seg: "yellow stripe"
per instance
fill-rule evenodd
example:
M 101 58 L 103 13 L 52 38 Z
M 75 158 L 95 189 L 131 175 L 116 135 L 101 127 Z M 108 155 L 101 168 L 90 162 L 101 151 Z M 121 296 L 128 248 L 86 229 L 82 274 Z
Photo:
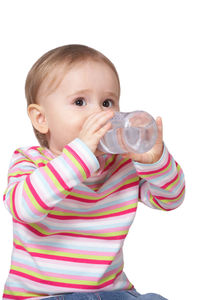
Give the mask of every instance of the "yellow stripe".
M 45 154 L 45 149 L 43 147 L 39 147 L 37 150 L 39 151 L 41 155 L 45 157 L 47 159 L 46 162 L 47 163 L 53 159 L 53 158 Z
M 25 154 L 23 150 L 17 149 L 17 151 L 21 153 L 23 156 L 27 158 L 30 163 L 31 161 L 34 165 L 38 166 L 39 163 L 43 163 L 45 164 L 48 162 L 42 158 L 40 158 L 36 160 L 29 159 L 31 158 Z M 25 159 L 23 158 L 24 159 L 19 158 L 21 159 L 16 161 L 19 161 Z M 37 148 L 36 152 L 38 150 Z
M 29 199 L 34 206 L 39 212 L 43 213 L 47 213 L 47 210 L 43 209 L 38 203 L 34 197 L 29 189 L 28 184 L 27 186 L 26 180 L 24 184 L 24 189 Z
M 105 163 L 105 167 L 106 167 L 114 160 L 115 156 L 114 154 L 108 159 L 107 160 Z
M 43 295 L 32 293 L 27 293 L 23 292 L 13 291 L 4 290 L 4 294 L 9 295 L 20 296 L 27 297 L 31 298 L 29 297 L 38 297 Z
M 172 202 L 176 202 L 176 201 L 180 200 L 180 197 L 181 199 L 185 191 L 185 189 L 183 189 L 183 191 L 180 195 L 180 196 L 174 199 L 164 199 L 160 200 L 160 199 L 158 200 L 164 203 Z
M 13 210 L 13 200 L 14 202 L 13 198 L 13 194 L 14 188 L 12 188 L 10 192 L 9 199 L 10 197 L 10 209 L 12 214 L 16 219 L 16 217 Z
M 55 210 L 50 212 L 50 215 L 61 216 L 75 216 L 84 217 L 88 217 L 103 216 L 118 212 L 122 212 L 128 210 L 128 209 L 137 207 L 137 203 L 138 202 L 134 203 L 111 210 L 108 210 L 100 213 L 90 214 L 71 213 L 59 211 L 55 211 Z
M 89 233 L 81 232 L 76 232 L 67 230 L 65 231 L 57 231 L 49 232 L 43 229 L 36 224 L 32 224 L 34 223 L 28 225 L 35 229 L 39 232 L 47 236 L 49 236 L 62 233 L 71 234 L 86 236 L 91 236 L 108 237 L 112 237 L 120 235 L 126 235 L 128 232 L 128 230 L 124 230 L 115 232 L 103 233 L 97 233 L 93 232 Z
M 34 171 L 30 171 L 22 170 L 24 171 L 19 171 L 13 172 L 8 174 L 8 177 L 12 176 L 21 175 L 27 175 L 27 173 L 30 174 Z
M 25 274 L 28 274 L 37 278 L 40 279 L 62 283 L 80 284 L 87 285 L 98 286 L 106 282 L 115 278 L 117 273 L 118 273 L 122 270 L 123 266 L 114 274 L 113 274 L 101 279 L 101 280 L 96 282 L 94 281 L 89 281 L 83 280 L 77 279 L 79 280 L 63 278 L 55 277 L 39 274 L 33 271 L 31 271 L 21 267 L 11 265 L 11 269 L 14 270 L 21 272 Z
M 59 191 L 61 193 L 64 195 L 68 195 L 69 193 L 69 191 L 65 190 L 63 186 L 62 186 L 54 175 L 48 167 L 49 166 L 45 166 L 44 169 L 45 172 L 48 176 Z
M 118 164 L 117 164 L 113 170 L 113 174 L 119 167 L 120 169 L 120 167 L 124 162 L 128 160 L 127 158 L 120 160 Z
M 152 204 L 154 206 L 161 210 L 165 210 L 165 209 L 159 206 L 154 202 L 153 197 L 154 196 L 150 195 L 150 201 Z
M 83 254 L 69 253 L 65 251 L 66 252 L 58 251 L 48 250 L 42 249 L 38 249 L 30 247 L 26 247 L 19 241 L 15 239 L 14 238 L 14 242 L 18 245 L 22 246 L 23 247 L 29 252 L 45 254 L 52 255 L 60 256 L 65 257 L 77 258 L 88 259 L 101 260 L 105 260 L 110 261 L 114 259 L 114 256 L 110 256 L 94 255 Z
M 177 181 L 172 182 L 166 189 L 166 190 L 170 190 L 174 185 L 176 185 L 177 182 L 180 181 L 180 177 L 179 173 L 176 180 Z M 178 169 L 177 167 L 178 174 L 179 172 L 180 170 L 180 165 Z
M 170 162 L 168 166 L 163 170 L 159 172 L 155 172 L 157 173 L 153 172 L 152 173 L 145 175 L 144 174 L 139 176 L 141 176 L 143 178 L 149 177 L 156 176 L 159 174 L 159 175 L 163 173 L 164 173 L 169 170 L 170 167 L 171 169 L 172 162 Z
M 24 153 L 24 151 L 19 148 L 20 149 L 15 150 L 17 151 L 23 155 L 25 157 L 31 162 L 35 164 L 34 160 L 30 159 L 30 157 Z
M 13 165 L 15 165 L 17 166 L 13 166 L 13 167 L 17 167 L 18 164 L 19 165 L 20 162 L 23 162 L 23 164 L 25 160 L 27 163 L 31 163 L 34 161 L 29 161 L 31 160 L 27 157 L 23 157 L 23 158 L 16 159 L 13 163 Z M 23 151 L 22 154 L 24 155 Z
M 136 182 L 140 179 L 139 178 L 137 175 L 136 177 L 129 179 L 123 182 L 122 184 L 118 185 L 112 190 L 111 191 L 104 194 L 103 193 L 103 197 L 105 197 L 111 194 L 122 187 L 123 186 L 127 184 Z M 102 195 L 99 194 L 92 196 L 82 194 L 73 192 L 71 190 L 70 194 L 71 196 L 80 197 L 82 199 L 94 200 L 98 200 L 102 198 Z
M 81 174 L 84 180 L 85 179 L 87 178 L 86 173 L 84 169 L 81 165 L 74 157 L 65 147 L 63 150 L 63 151 L 65 154 L 71 161 L 76 167 L 79 171 Z

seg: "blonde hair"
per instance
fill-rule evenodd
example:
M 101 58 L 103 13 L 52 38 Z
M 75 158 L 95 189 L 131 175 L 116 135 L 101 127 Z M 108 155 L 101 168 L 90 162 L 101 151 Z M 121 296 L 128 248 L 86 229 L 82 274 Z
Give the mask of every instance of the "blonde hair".
M 72 44 L 70 45 L 65 45 L 51 50 L 46 53 L 37 60 L 28 73 L 25 84 L 25 94 L 27 102 L 27 107 L 31 104 L 37 104 L 37 98 L 39 90 L 44 81 L 49 80 L 47 87 L 50 90 L 55 89 L 58 84 L 59 84 L 66 69 L 74 65 L 79 62 L 89 59 L 106 63 L 112 70 L 115 74 L 117 78 L 119 86 L 119 95 L 120 93 L 120 83 L 118 74 L 116 69 L 113 63 L 105 56 L 100 52 L 94 49 L 84 45 L 76 44 Z M 33 128 L 34 132 L 38 141 L 41 146 L 49 148 L 48 142 L 45 134 L 40 133 L 37 129 Z M 59 68 L 59 76 L 55 71 L 58 66 Z

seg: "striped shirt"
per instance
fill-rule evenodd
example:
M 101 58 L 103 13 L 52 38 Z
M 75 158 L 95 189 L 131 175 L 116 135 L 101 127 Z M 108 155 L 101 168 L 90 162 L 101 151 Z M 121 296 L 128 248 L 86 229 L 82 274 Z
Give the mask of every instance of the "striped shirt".
M 118 155 L 110 154 L 105 154 L 97 158 L 83 142 L 77 138 L 63 148 L 62 153 L 57 157 L 53 155 L 49 149 L 38 146 L 18 148 L 13 154 L 8 173 L 8 185 L 4 195 L 4 202 L 6 207 L 12 215 L 13 225 L 13 247 L 10 271 L 4 289 L 3 299 L 41 299 L 51 295 L 74 292 L 88 292 L 132 289 L 133 285 L 128 279 L 123 271 L 123 244 L 136 213 L 139 200 L 151 208 L 167 211 L 177 208 L 182 202 L 184 198 L 185 186 L 184 176 L 181 168 L 172 157 L 165 145 L 162 156 L 159 161 L 153 164 L 142 164 Z

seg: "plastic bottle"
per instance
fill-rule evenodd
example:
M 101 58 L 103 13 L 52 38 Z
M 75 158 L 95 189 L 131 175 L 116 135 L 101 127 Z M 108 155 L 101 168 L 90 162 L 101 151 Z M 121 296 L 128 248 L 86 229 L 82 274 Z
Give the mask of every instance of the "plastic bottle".
M 111 153 L 116 154 L 120 154 L 129 152 L 142 153 L 149 151 L 154 145 L 156 141 L 157 137 L 157 126 L 155 121 L 153 117 L 148 113 L 144 111 L 136 111 L 132 112 L 116 112 L 113 118 L 108 121 L 112 123 L 112 128 L 106 132 L 106 133 L 100 141 L 98 145 L 98 149 L 103 152 Z

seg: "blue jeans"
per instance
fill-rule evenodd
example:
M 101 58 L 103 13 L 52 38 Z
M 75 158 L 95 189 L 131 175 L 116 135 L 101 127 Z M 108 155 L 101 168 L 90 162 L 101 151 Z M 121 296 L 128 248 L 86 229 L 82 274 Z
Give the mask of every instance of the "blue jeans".
M 144 294 L 142 295 L 137 292 L 135 288 L 130 290 L 123 290 L 109 291 L 89 292 L 84 292 L 78 293 L 80 292 L 60 294 L 60 295 L 55 296 L 46 298 L 43 298 L 43 300 L 91 300 L 135 300 L 133 299 L 142 300 L 167 300 L 167 298 L 165 298 L 158 294 L 152 293 Z

